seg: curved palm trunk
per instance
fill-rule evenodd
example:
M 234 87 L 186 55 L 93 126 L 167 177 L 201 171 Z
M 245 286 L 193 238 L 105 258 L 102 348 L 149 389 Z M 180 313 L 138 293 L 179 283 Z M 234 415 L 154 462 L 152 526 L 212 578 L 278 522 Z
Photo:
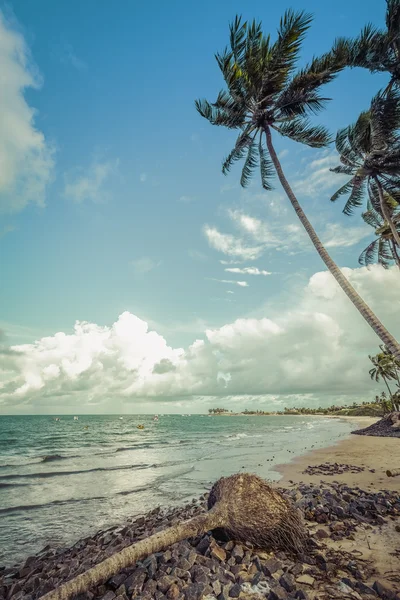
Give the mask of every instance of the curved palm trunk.
M 393 257 L 396 263 L 400 270 L 400 257 L 397 250 L 396 243 L 393 241 L 395 240 L 390 240 L 390 243 Z
M 153 535 L 130 546 L 117 553 L 51 592 L 44 595 L 40 600 L 68 600 L 86 591 L 103 583 L 123 569 L 135 564 L 139 560 L 152 554 L 163 550 L 170 545 L 182 540 L 205 532 L 224 525 L 223 516 L 219 510 L 212 510 L 207 513 L 203 514 Z
M 382 186 L 377 178 L 375 178 L 376 185 L 377 184 L 382 214 L 389 226 L 396 244 L 400 247 L 400 236 L 388 210 L 386 204 L 384 197 Z
M 291 187 L 284 174 L 279 160 L 273 145 L 270 128 L 267 126 L 265 130 L 267 146 L 281 184 L 295 211 L 318 253 L 333 276 L 351 301 L 363 317 L 389 349 L 395 357 L 400 359 L 400 345 L 384 326 L 373 312 L 363 300 L 343 274 L 324 247 L 300 205 Z

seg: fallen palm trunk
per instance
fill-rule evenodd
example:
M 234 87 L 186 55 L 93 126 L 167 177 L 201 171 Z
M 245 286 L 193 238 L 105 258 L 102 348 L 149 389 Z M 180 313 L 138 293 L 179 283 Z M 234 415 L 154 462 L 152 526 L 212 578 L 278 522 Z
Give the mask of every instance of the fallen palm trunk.
M 392 477 L 399 476 L 400 474 L 400 468 L 396 469 L 391 469 L 386 471 L 386 473 L 388 477 Z
M 240 542 L 247 542 L 261 548 L 270 549 L 281 549 L 293 552 L 301 552 L 307 535 L 300 513 L 276 490 L 272 489 L 265 481 L 255 475 L 239 474 L 218 480 L 210 492 L 208 503 L 208 513 L 202 514 L 131 545 L 78 576 L 67 582 L 55 590 L 44 595 L 41 600 L 69 600 L 75 596 L 98 586 L 125 568 L 150 555 L 163 550 L 176 542 L 216 529 L 221 531 L 230 538 Z

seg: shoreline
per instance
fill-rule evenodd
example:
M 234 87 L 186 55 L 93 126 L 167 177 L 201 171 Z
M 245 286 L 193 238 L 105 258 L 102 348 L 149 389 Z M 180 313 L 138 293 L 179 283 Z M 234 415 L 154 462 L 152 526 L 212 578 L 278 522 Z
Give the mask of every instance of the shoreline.
M 398 438 L 392 438 L 372 436 L 355 436 L 350 433 L 345 439 L 339 440 L 332 445 L 312 450 L 311 452 L 294 457 L 290 462 L 277 465 L 273 469 L 281 475 L 277 485 L 293 485 L 301 482 L 317 484 L 321 481 L 336 481 L 369 490 L 374 489 L 384 489 L 396 491 L 400 491 L 400 480 L 395 478 L 387 478 L 386 469 L 400 464 L 400 442 Z M 362 469 L 358 472 L 346 471 L 329 475 L 315 468 L 326 463 L 334 463 L 350 465 Z M 370 417 L 337 417 L 347 421 L 355 421 L 357 425 L 356 429 L 369 426 L 378 420 Z M 317 471 L 313 474 L 303 472 L 310 466 Z
M 296 559 L 282 552 L 258 551 L 250 546 L 221 541 L 207 534 L 179 543 L 123 571 L 89 593 L 89 600 L 125 600 L 136 597 L 146 600 L 200 600 L 204 598 L 225 600 L 236 597 L 246 599 L 295 597 L 305 600 L 335 598 L 363 598 L 371 597 L 400 599 L 394 592 L 400 583 L 398 571 L 399 557 L 400 480 L 384 475 L 388 460 L 393 464 L 400 464 L 400 442 L 395 438 L 359 437 L 350 435 L 334 444 L 298 456 L 288 463 L 274 466 L 274 470 L 281 474 L 281 480 L 269 483 L 277 488 L 303 512 L 312 544 L 311 549 Z M 205 511 L 208 493 L 188 504 L 173 508 L 156 508 L 142 516 L 130 518 L 114 527 L 100 530 L 67 547 L 48 546 L 38 553 L 11 567 L 0 569 L 0 588 L 7 600 L 36 600 L 50 590 L 139 539 Z M 335 469 L 344 464 L 359 468 L 355 473 L 351 470 L 340 473 L 318 472 L 318 465 L 336 462 Z M 365 417 L 332 417 L 353 421 L 357 427 L 364 427 L 376 419 Z M 317 472 L 310 474 L 302 472 L 317 467 Z M 392 596 L 386 595 L 388 589 L 392 591 Z

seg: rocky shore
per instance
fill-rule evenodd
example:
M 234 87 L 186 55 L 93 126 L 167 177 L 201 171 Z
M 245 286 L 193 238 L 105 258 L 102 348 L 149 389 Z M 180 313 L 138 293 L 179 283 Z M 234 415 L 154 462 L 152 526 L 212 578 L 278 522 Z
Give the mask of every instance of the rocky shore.
M 365 428 L 351 432 L 356 435 L 372 436 L 385 437 L 395 437 L 400 438 L 400 412 L 394 412 L 387 415 L 378 421 Z
M 229 541 L 218 540 L 209 534 L 176 544 L 123 571 L 96 589 L 80 596 L 80 600 L 228 600 L 235 598 L 246 600 L 295 600 L 345 598 L 356 600 L 379 598 L 393 600 L 400 600 L 400 569 L 386 573 L 384 578 L 377 573 L 373 563 L 360 556 L 361 552 L 344 550 L 344 541 L 355 539 L 359 533 L 391 525 L 400 531 L 400 495 L 394 491 L 369 492 L 333 481 L 329 483 L 311 484 L 297 484 L 291 489 L 282 490 L 303 513 L 310 534 L 308 550 L 300 556 L 289 556 L 282 552 L 274 554 Z M 67 580 L 84 571 L 135 541 L 206 510 L 207 495 L 184 507 L 172 510 L 157 509 L 120 527 L 112 528 L 81 540 L 69 548 L 46 547 L 38 555 L 30 557 L 20 566 L 0 569 L 0 598 L 7 600 L 35 600 Z M 397 559 L 400 565 L 400 542 Z

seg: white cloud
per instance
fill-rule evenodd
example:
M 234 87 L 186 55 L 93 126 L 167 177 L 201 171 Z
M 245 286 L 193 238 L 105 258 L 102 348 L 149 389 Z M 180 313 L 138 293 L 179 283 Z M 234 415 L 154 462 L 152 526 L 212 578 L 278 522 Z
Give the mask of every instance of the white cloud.
M 183 195 L 179 197 L 179 200 L 180 202 L 189 204 L 189 203 L 193 202 L 195 198 L 193 196 Z
M 139 178 L 141 183 L 142 183 L 146 182 L 148 177 L 147 173 L 143 172 L 141 173 Z
M 60 332 L 32 343 L 10 347 L 4 355 L 0 372 L 0 411 L 5 412 L 58 410 L 66 406 L 88 408 L 88 403 L 97 410 L 112 411 L 118 398 L 133 406 L 157 398 L 173 405 L 180 397 L 189 402 L 192 395 L 192 410 L 202 410 L 208 398 L 228 397 L 239 407 L 259 395 L 265 407 L 278 405 L 282 396 L 313 405 L 373 398 L 380 386 L 370 381 L 368 354 L 378 351 L 379 340 L 360 316 L 328 272 L 319 272 L 312 277 L 306 286 L 292 290 L 297 301 L 273 313 L 265 308 L 259 318 L 240 318 L 219 328 L 207 329 L 203 339 L 196 339 L 187 349 L 171 347 L 158 332 L 150 331 L 146 322 L 125 311 L 111 327 L 78 321 L 71 334 Z M 375 266 L 371 268 L 343 269 L 346 275 L 395 336 L 400 337 L 399 311 L 400 281 L 396 267 L 388 270 Z
M 65 65 L 69 65 L 73 67 L 78 71 L 82 71 L 87 69 L 87 65 L 82 59 L 78 57 L 73 48 L 71 44 L 66 41 L 58 50 L 59 59 L 61 63 Z
M 64 195 L 67 199 L 76 203 L 81 203 L 85 201 L 91 201 L 95 203 L 105 202 L 110 196 L 106 188 L 107 183 L 111 176 L 117 172 L 119 161 L 117 160 L 101 162 L 95 159 L 87 170 L 80 168 L 66 174 L 65 178 Z
M 132 265 L 136 273 L 143 274 L 148 272 L 156 268 L 161 265 L 162 261 L 155 261 L 149 257 L 142 257 L 132 261 Z
M 261 270 L 256 267 L 245 267 L 241 268 L 237 267 L 233 267 L 229 268 L 225 268 L 225 271 L 238 274 L 259 275 L 267 276 L 273 274 L 270 272 L 265 270 Z
M 197 250 L 192 249 L 188 249 L 188 254 L 192 259 L 201 261 L 205 261 L 209 258 L 205 254 Z
M 289 150 L 287 149 L 282 150 L 278 155 L 278 158 L 281 160 L 287 156 L 288 156 L 289 152 Z
M 227 290 L 227 293 L 230 294 L 234 294 L 234 291 L 230 290 Z
M 236 285 L 240 287 L 249 287 L 249 285 L 246 281 L 228 280 L 214 278 L 210 278 L 210 280 L 215 281 L 222 283 Z
M 31 58 L 29 50 L 22 35 L 11 28 L 0 10 L 0 66 L 2 81 L 0 100 L 0 212 L 7 213 L 20 211 L 30 204 L 45 205 L 46 190 L 51 181 L 54 164 L 54 151 L 42 132 L 35 127 L 36 110 L 29 106 L 24 96 L 25 91 L 30 88 L 40 88 L 41 80 Z
M 262 254 L 263 250 L 262 246 L 247 245 L 245 241 L 238 238 L 230 234 L 221 233 L 217 228 L 205 225 L 203 229 L 204 235 L 205 235 L 210 246 L 216 250 L 228 255 L 237 257 L 246 260 L 253 260 L 258 258 Z

